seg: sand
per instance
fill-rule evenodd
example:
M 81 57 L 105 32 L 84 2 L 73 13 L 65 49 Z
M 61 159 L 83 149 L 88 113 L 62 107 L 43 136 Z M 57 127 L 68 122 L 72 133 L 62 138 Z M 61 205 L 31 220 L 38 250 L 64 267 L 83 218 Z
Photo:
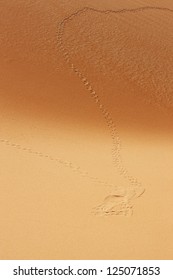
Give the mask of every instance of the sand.
M 172 199 L 173 195 L 173 135 L 172 131 L 173 115 L 173 47 L 173 4 L 171 0 L 134 1 L 91 0 L 81 1 L 54 0 L 48 1 L 8 1 L 2 0 L 0 4 L 1 8 L 0 29 L 0 138 L 1 160 L 0 185 L 0 218 L 1 222 L 0 239 L 0 259 L 173 259 L 173 221 L 172 217 L 173 209 Z

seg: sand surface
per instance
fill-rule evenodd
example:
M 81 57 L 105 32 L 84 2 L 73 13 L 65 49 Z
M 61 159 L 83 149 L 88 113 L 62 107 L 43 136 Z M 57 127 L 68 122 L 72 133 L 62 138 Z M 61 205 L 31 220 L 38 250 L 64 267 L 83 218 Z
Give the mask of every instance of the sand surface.
M 0 174 L 0 259 L 173 259 L 173 171 L 173 12 L 173 2 L 169 0 L 129 0 L 125 1 L 101 0 L 70 1 L 64 0 L 37 1 L 27 0 L 1 0 L 0 35 L 0 134 L 1 167 Z

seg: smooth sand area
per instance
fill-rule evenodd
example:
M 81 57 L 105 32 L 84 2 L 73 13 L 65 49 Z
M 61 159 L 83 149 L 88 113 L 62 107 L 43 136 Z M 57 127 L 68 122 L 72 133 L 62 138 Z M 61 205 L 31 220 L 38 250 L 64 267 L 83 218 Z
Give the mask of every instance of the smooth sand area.
M 169 0 L 123 1 L 103 0 L 69 1 L 65 0 L 13 1 L 2 0 L 0 4 L 1 11 L 0 26 L 0 141 L 1 158 L 0 185 L 0 259 L 173 259 L 173 171 L 173 48 L 173 3 Z

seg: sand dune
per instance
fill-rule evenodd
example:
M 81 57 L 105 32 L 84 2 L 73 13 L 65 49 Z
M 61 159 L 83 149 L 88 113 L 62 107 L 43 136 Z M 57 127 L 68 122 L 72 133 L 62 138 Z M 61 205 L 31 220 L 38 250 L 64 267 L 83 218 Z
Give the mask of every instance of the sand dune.
M 0 22 L 0 54 L 1 58 L 0 99 L 0 110 L 1 128 L 0 141 L 2 166 L 1 171 L 1 214 L 2 228 L 0 236 L 0 259 L 172 259 L 172 188 L 173 136 L 172 132 L 173 114 L 173 69 L 173 38 L 172 34 L 173 22 L 173 4 L 169 1 L 90 1 L 52 1 L 15 1 L 1 1 L 2 15 Z

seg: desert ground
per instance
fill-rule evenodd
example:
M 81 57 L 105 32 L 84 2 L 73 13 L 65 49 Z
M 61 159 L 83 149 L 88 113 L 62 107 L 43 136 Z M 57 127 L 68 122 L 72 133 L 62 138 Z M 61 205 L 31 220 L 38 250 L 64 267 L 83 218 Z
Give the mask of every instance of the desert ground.
M 173 114 L 173 2 L 169 0 L 73 0 L 69 1 L 65 0 L 0 0 L 0 7 L 0 139 L 1 162 L 0 177 L 0 259 L 173 259 Z

